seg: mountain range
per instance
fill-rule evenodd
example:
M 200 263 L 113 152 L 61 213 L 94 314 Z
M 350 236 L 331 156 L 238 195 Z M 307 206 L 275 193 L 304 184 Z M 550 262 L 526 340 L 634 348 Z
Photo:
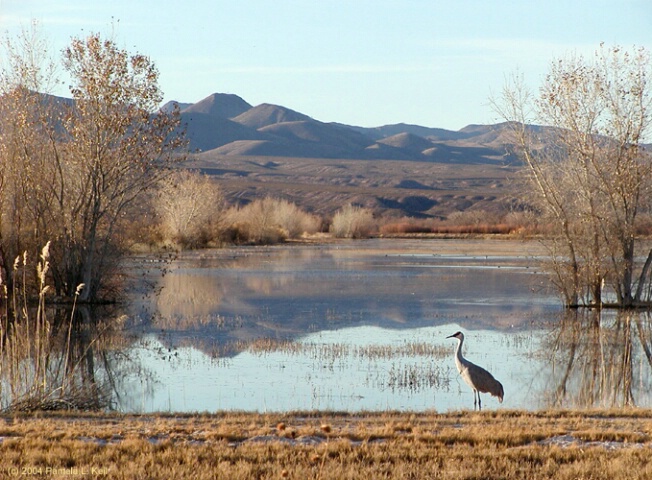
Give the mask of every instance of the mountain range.
M 344 205 L 350 203 L 372 209 L 375 214 L 424 218 L 446 218 L 453 212 L 476 210 L 484 212 L 501 212 L 515 204 L 510 180 L 521 167 L 517 159 L 508 154 L 511 129 L 508 124 L 470 125 L 458 131 L 402 123 L 371 128 L 322 122 L 287 107 L 265 103 L 253 106 L 235 94 L 215 93 L 195 103 L 169 102 L 161 108 L 165 111 L 178 106 L 192 153 L 181 167 L 202 171 L 211 176 L 222 190 L 228 203 L 241 205 L 266 196 L 286 199 L 307 210 L 327 218 Z M 73 100 L 47 95 L 47 101 L 69 105 Z
M 215 93 L 195 103 L 169 102 L 161 108 L 168 111 L 176 104 L 179 108 L 191 149 L 196 152 L 211 152 L 218 155 L 233 156 L 260 156 L 301 158 L 408 160 L 445 163 L 482 164 L 504 165 L 517 163 L 516 159 L 507 153 L 508 135 L 509 129 L 507 124 L 486 125 L 470 125 L 458 131 L 427 127 L 402 123 L 369 128 L 336 123 L 325 123 L 283 106 L 265 103 L 254 106 L 235 94 Z

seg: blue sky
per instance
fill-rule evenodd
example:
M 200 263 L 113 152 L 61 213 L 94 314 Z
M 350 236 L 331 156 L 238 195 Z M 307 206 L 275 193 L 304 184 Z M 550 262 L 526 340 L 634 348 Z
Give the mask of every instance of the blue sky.
M 575 53 L 591 55 L 602 42 L 629 47 L 636 45 L 652 49 L 652 2 L 648 0 L 550 0 L 546 1 L 512 0 L 189 0 L 183 1 L 153 0 L 0 0 L 0 31 L 11 36 L 35 19 L 57 53 L 74 37 L 96 32 L 114 36 L 121 48 L 151 56 L 161 72 L 160 85 L 167 99 L 193 103 L 215 92 L 235 93 L 254 105 L 265 102 L 283 105 L 323 121 L 333 121 L 369 127 L 402 122 L 456 130 L 472 123 L 493 123 L 499 120 L 487 103 L 492 92 L 499 92 L 508 76 L 518 70 L 534 89 L 540 84 L 552 59 Z

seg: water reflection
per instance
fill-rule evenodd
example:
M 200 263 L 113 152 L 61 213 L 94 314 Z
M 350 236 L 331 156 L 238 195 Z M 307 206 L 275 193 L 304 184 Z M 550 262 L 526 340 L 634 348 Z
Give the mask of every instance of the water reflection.
M 652 328 L 650 312 L 604 312 L 579 310 L 567 312 L 547 336 L 543 344 L 543 351 L 548 352 L 550 364 L 549 377 L 549 387 L 546 391 L 548 404 L 557 407 L 606 407 L 635 405 L 650 406 L 650 372 L 652 365 Z
M 445 337 L 460 329 L 466 333 L 465 356 L 490 370 L 506 389 L 503 405 L 491 397 L 482 398 L 486 409 L 578 408 L 628 405 L 651 406 L 652 324 L 649 312 L 565 312 L 544 276 L 536 270 L 536 252 L 528 252 L 529 245 L 482 243 L 487 255 L 477 255 L 478 244 L 466 251 L 467 243 L 374 241 L 324 246 L 292 246 L 230 249 L 184 254 L 165 275 L 151 276 L 158 294 L 135 297 L 122 309 L 102 313 L 80 308 L 69 332 L 64 321 L 53 322 L 53 340 L 49 352 L 47 383 L 57 392 L 68 391 L 93 399 L 100 406 L 126 412 L 247 410 L 252 411 L 325 410 L 447 410 L 473 407 L 473 394 L 458 376 L 453 359 L 455 344 Z M 2 364 L 1 405 L 4 409 L 31 388 L 29 383 L 11 383 L 11 373 L 17 364 L 33 386 L 36 361 L 44 363 L 26 349 L 12 360 L 15 366 Z
M 139 313 L 150 322 L 151 327 L 132 353 L 161 378 L 156 386 L 133 382 L 130 408 L 140 403 L 139 411 L 240 409 L 255 410 L 325 409 L 370 410 L 402 408 L 415 410 L 461 408 L 472 393 L 457 380 L 452 356 L 453 346 L 444 338 L 460 328 L 474 332 L 474 359 L 512 379 L 513 384 L 527 377 L 528 364 L 520 364 L 516 370 L 510 363 L 518 355 L 533 355 L 537 332 L 559 312 L 559 302 L 538 270 L 528 243 L 512 250 L 504 243 L 482 242 L 482 251 L 466 242 L 372 241 L 322 246 L 256 247 L 183 254 L 168 274 L 160 279 L 160 295 Z M 511 408 L 531 405 L 517 388 L 512 388 Z M 390 348 L 394 353 L 381 357 L 367 353 Z M 259 349 L 260 341 L 270 341 L 279 348 Z M 409 355 L 402 355 L 406 345 L 421 345 Z M 424 350 L 424 344 L 439 349 L 438 356 Z
M 438 245 L 426 242 L 389 242 L 371 241 L 332 246 L 307 246 L 246 248 L 190 254 L 181 257 L 172 271 L 160 280 L 160 293 L 145 310 L 156 313 L 156 323 L 167 332 L 177 332 L 182 336 L 192 330 L 193 343 L 200 338 L 223 341 L 262 338 L 296 338 L 313 331 L 351 327 L 359 325 L 374 325 L 390 328 L 415 328 L 445 322 L 448 316 L 471 318 L 484 324 L 484 310 L 488 307 L 504 311 L 502 318 L 490 319 L 486 326 L 495 327 L 502 322 L 501 328 L 524 323 L 557 306 L 558 302 L 545 288 L 544 278 L 531 268 L 527 254 L 494 257 L 454 256 L 438 254 Z
M 571 319 L 564 312 L 546 277 L 536 270 L 539 252 L 530 244 L 505 247 L 506 243 L 374 241 L 324 246 L 246 248 L 184 255 L 161 281 L 161 294 L 150 308 L 158 313 L 146 341 L 135 350 L 143 363 L 161 376 L 160 385 L 149 392 L 138 390 L 141 410 L 200 410 L 233 409 L 259 410 L 324 409 L 347 410 L 410 409 L 415 410 L 468 408 L 472 403 L 472 392 L 459 380 L 453 365 L 453 346 L 444 338 L 459 329 L 468 332 L 467 356 L 490 369 L 505 386 L 505 403 L 490 408 L 516 408 L 579 407 L 626 404 L 650 405 L 645 387 L 650 377 L 650 366 L 635 363 L 643 356 L 632 345 L 632 331 L 647 340 L 646 319 L 605 314 L 599 320 L 573 311 Z M 440 349 L 440 353 L 397 354 L 406 345 L 427 344 Z M 359 354 L 372 348 L 395 348 L 393 355 L 382 357 Z M 259 349 L 259 341 L 272 341 L 268 349 Z

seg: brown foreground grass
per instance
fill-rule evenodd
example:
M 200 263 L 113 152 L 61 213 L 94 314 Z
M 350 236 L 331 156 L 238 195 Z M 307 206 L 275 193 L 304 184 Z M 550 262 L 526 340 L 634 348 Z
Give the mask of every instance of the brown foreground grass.
M 652 410 L 627 409 L 576 412 L 562 411 L 533 413 L 517 411 L 432 413 L 377 413 L 355 414 L 319 412 L 280 414 L 233 413 L 173 416 L 159 415 L 51 414 L 6 416 L 0 419 L 0 478 L 103 478 L 156 479 L 160 478 L 229 479 L 395 479 L 489 479 L 493 478 L 526 479 L 623 479 L 652 478 Z

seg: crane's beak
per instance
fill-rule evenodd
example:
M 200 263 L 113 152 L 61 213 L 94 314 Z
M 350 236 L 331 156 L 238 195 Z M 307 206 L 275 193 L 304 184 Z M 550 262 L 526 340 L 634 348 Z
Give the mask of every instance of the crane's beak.
M 452 334 L 454 335 L 447 336 L 446 338 L 451 338 L 455 337 L 456 334 Z

